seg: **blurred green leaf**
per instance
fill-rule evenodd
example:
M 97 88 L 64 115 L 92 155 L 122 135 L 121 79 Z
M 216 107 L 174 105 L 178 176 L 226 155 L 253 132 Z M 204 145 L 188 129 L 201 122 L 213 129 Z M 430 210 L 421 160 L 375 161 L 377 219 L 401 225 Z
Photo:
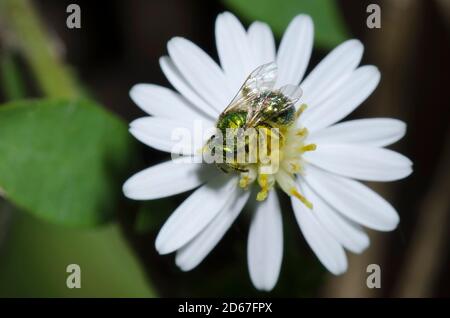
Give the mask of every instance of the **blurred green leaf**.
M 154 297 L 155 293 L 148 281 L 134 256 L 123 239 L 117 224 L 111 224 L 93 229 L 69 229 L 43 222 L 17 211 L 6 243 L 0 258 L 0 297 Z M 81 289 L 69 289 L 66 285 L 66 280 L 68 276 L 66 269 L 69 264 L 78 264 L 81 269 Z
M 131 159 L 137 157 L 133 155 L 134 143 L 128 133 L 126 125 L 117 118 L 91 102 L 83 100 L 72 101 L 68 100 L 50 100 L 28 101 L 23 100 L 9 103 L 0 108 L 0 187 L 6 198 L 22 209 L 53 223 L 75 226 L 93 226 L 107 221 L 114 213 L 122 196 L 121 185 L 128 173 Z
M 146 202 L 141 204 L 136 217 L 135 226 L 135 231 L 139 234 L 143 234 L 147 232 L 153 231 L 157 231 L 161 225 L 170 215 L 177 207 L 172 200 L 166 199 L 159 199 Z
M 317 46 L 328 49 L 337 45 L 348 38 L 348 33 L 337 6 L 336 1 L 332 0 L 279 0 L 275 1 L 271 0 L 223 0 L 225 4 L 235 11 L 250 22 L 254 20 L 260 20 L 268 23 L 277 36 L 281 37 L 289 22 L 297 15 L 301 13 L 307 14 L 311 16 L 314 22 L 315 32 L 315 42 Z

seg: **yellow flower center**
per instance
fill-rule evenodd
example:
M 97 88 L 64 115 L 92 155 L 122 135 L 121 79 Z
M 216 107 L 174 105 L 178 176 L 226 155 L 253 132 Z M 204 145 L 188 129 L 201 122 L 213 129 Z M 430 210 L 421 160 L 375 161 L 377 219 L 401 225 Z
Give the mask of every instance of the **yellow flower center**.
M 285 193 L 298 199 L 309 208 L 312 209 L 312 203 L 300 193 L 295 182 L 296 176 L 303 173 L 303 164 L 302 154 L 309 151 L 313 151 L 317 148 L 315 144 L 305 144 L 305 140 L 308 135 L 308 130 L 304 127 L 298 128 L 296 124 L 301 114 L 307 108 L 306 104 L 302 104 L 295 114 L 295 123 L 288 127 L 278 128 L 278 134 L 272 134 L 263 131 L 263 135 L 269 136 L 265 140 L 270 140 L 270 138 L 278 138 L 277 147 L 270 147 L 271 143 L 267 142 L 263 144 L 259 143 L 259 147 L 267 147 L 265 152 L 270 157 L 269 162 L 259 157 L 257 163 L 246 165 L 246 171 L 240 173 L 239 186 L 244 189 L 248 189 L 251 184 L 257 181 L 260 189 L 256 197 L 257 201 L 262 201 L 266 199 L 270 190 L 271 190 L 276 182 Z

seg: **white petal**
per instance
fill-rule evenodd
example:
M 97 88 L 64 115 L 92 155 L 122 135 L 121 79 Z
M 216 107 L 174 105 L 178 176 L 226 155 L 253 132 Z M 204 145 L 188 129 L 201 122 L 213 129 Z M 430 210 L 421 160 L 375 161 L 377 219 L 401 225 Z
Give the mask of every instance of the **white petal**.
M 383 147 L 394 143 L 399 140 L 405 135 L 406 129 L 406 124 L 400 120 L 388 118 L 375 118 L 371 119 L 362 119 L 343 122 L 309 134 L 308 141 L 318 144 L 347 144 L 345 143 L 358 144 L 376 147 Z
M 273 289 L 278 279 L 282 261 L 283 249 L 283 233 L 281 211 L 277 196 L 275 192 L 271 191 L 267 199 L 257 205 L 255 213 L 250 228 L 247 249 L 247 257 L 249 270 L 251 279 L 255 287 L 260 290 L 269 291 Z
M 227 77 L 233 97 L 237 92 L 247 77 L 257 66 L 252 58 L 249 43 L 246 32 L 239 20 L 232 14 L 228 12 L 225 12 L 217 16 L 215 30 L 216 45 L 221 65 Z
M 318 194 L 331 206 L 350 219 L 364 226 L 381 231 L 390 231 L 396 228 L 399 222 L 399 217 L 392 205 L 371 189 L 357 181 L 331 174 L 311 166 L 308 166 L 304 177 L 306 181 L 314 190 Z
M 314 211 L 309 209 L 298 200 L 295 198 L 291 198 L 293 208 L 296 219 L 300 227 L 301 231 L 307 242 L 320 261 L 329 271 L 335 275 L 343 274 L 347 269 L 347 260 L 344 249 L 337 241 L 319 222 L 314 215 Z
M 297 15 L 290 23 L 282 38 L 277 56 L 278 76 L 276 87 L 279 87 L 290 84 L 294 85 L 298 85 L 303 77 L 307 66 L 309 62 L 312 50 L 314 33 L 314 28 L 312 20 L 308 15 Z
M 222 238 L 240 213 L 249 198 L 250 191 L 245 191 L 236 186 L 233 196 L 226 204 L 217 216 L 208 224 L 206 228 L 188 243 L 177 251 L 176 256 L 176 263 L 183 271 L 187 271 L 191 270 L 200 264 L 204 259 L 218 243 Z
M 183 202 L 172 214 L 161 229 L 156 239 L 155 246 L 160 255 L 170 253 L 178 249 L 187 243 L 205 228 L 223 208 L 233 195 L 233 191 L 237 186 L 237 182 L 236 178 L 229 178 L 225 184 L 223 178 L 218 178 L 209 182 L 198 189 Z
M 250 46 L 252 50 L 256 65 L 262 65 L 271 62 L 275 61 L 276 50 L 274 37 L 272 32 L 269 26 L 265 23 L 259 22 L 258 21 L 251 24 L 248 30 L 248 35 Z
M 344 82 L 338 90 L 325 100 L 316 104 L 311 104 L 302 120 L 304 126 L 308 128 L 311 132 L 316 131 L 333 124 L 346 116 L 356 109 L 374 90 L 378 85 L 380 78 L 380 73 L 375 66 L 367 65 L 359 68 L 352 73 Z
M 214 172 L 204 165 L 196 163 L 184 163 L 182 158 L 177 159 L 158 164 L 137 173 L 128 179 L 123 186 L 123 193 L 129 198 L 137 200 L 151 200 L 169 196 L 184 192 L 195 188 L 215 176 Z
M 331 95 L 355 69 L 360 62 L 363 52 L 363 46 L 360 41 L 353 39 L 343 43 L 330 52 L 310 73 L 301 84 L 304 93 L 302 101 L 308 104 L 312 108 L 316 106 L 320 101 L 325 99 Z
M 180 153 L 187 155 L 195 154 L 190 138 L 178 140 L 175 139 L 177 131 L 183 132 L 186 128 L 186 134 L 193 129 L 183 122 L 177 122 L 171 119 L 152 117 L 142 117 L 135 120 L 130 123 L 130 132 L 136 139 L 150 147 L 163 151 L 171 153 L 174 152 L 176 145 L 183 145 L 180 147 L 176 147 L 184 149 Z
M 370 242 L 368 235 L 358 226 L 344 217 L 338 212 L 324 201 L 316 192 L 311 189 L 309 185 L 302 181 L 300 181 L 300 188 L 304 191 L 303 195 L 313 204 L 313 213 L 321 224 L 335 239 L 347 249 L 355 253 L 360 253 L 368 247 Z
M 130 96 L 135 103 L 144 111 L 149 114 L 155 116 L 186 121 L 193 121 L 197 119 L 205 120 L 206 121 L 211 122 L 215 119 L 199 110 L 182 96 L 172 90 L 158 85 L 150 84 L 138 84 L 133 86 L 130 92 Z
M 143 117 L 137 119 L 130 123 L 130 133 L 140 141 L 149 146 L 159 150 L 171 153 L 180 153 L 186 155 L 195 155 L 202 147 L 208 136 L 200 136 L 194 135 L 195 130 L 195 123 L 182 122 L 164 118 L 154 117 Z M 203 124 L 200 128 L 206 131 L 211 127 Z
M 167 46 L 170 57 L 180 72 L 186 80 L 195 90 L 199 96 L 200 96 L 218 111 L 222 111 L 228 104 L 231 100 L 231 93 L 226 77 L 220 68 L 209 55 L 189 40 L 179 37 L 175 37 L 169 41 Z
M 346 144 L 319 144 L 315 151 L 305 153 L 304 157 L 308 162 L 334 173 L 344 176 L 361 180 L 372 181 L 392 181 L 402 179 L 408 176 L 412 172 L 411 161 L 406 157 L 398 153 L 388 149 Z
M 202 111 L 203 111 L 214 118 L 216 118 L 220 113 L 216 108 L 206 102 L 192 87 L 183 76 L 174 64 L 172 60 L 168 56 L 164 56 L 159 59 L 161 68 L 164 74 L 173 87 L 195 106 Z

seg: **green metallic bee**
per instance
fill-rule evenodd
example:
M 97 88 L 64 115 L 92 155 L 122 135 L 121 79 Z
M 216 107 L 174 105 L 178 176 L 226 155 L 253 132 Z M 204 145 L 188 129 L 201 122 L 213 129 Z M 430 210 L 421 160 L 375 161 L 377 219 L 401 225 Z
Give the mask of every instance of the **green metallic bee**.
M 239 147 L 243 147 L 245 151 L 249 152 L 248 145 L 248 139 L 243 145 L 236 142 L 232 143 L 233 146 L 227 146 L 225 137 L 231 130 L 231 138 L 235 141 L 250 128 L 255 128 L 256 131 L 269 130 L 272 128 L 278 128 L 279 133 L 276 137 L 283 141 L 283 132 L 294 123 L 297 116 L 295 104 L 302 95 L 302 91 L 299 86 L 291 85 L 286 85 L 278 89 L 274 89 L 277 72 L 277 65 L 274 62 L 262 65 L 255 69 L 248 77 L 237 94 L 219 117 L 216 126 L 218 133 L 212 136 L 208 141 L 205 149 L 209 149 L 213 155 L 217 151 L 221 152 L 222 159 L 221 162 L 215 164 L 223 171 L 228 172 L 233 170 L 243 172 L 247 171 L 246 167 L 246 163 L 226 160 L 227 157 L 235 157 Z M 220 131 L 221 138 L 218 137 Z

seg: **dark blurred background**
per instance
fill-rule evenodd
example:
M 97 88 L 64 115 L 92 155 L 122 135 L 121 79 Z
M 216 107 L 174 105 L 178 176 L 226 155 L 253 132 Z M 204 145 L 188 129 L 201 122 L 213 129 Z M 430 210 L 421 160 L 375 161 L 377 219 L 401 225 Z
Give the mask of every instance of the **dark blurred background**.
M 440 0 L 342 1 L 336 3 L 350 35 L 359 39 L 366 45 L 362 64 L 373 64 L 379 66 L 382 76 L 381 82 L 374 94 L 350 117 L 396 117 L 408 123 L 407 136 L 393 147 L 411 158 L 414 163 L 414 173 L 405 180 L 386 184 L 373 184 L 374 188 L 396 207 L 401 217 L 400 227 L 392 233 L 370 233 L 372 245 L 361 255 L 349 255 L 349 272 L 339 277 L 333 277 L 324 270 L 303 239 L 287 202 L 283 202 L 285 240 L 284 257 L 279 282 L 270 295 L 300 297 L 312 296 L 389 297 L 417 297 L 450 296 L 450 255 L 449 251 L 450 173 L 449 92 L 450 78 L 450 1 Z M 156 1 L 133 0 L 129 1 L 80 1 L 41 0 L 33 2 L 50 31 L 60 53 L 76 74 L 89 94 L 128 122 L 144 114 L 130 100 L 128 93 L 133 84 L 144 82 L 170 86 L 160 70 L 158 60 L 160 56 L 167 54 L 166 43 L 172 36 L 183 36 L 195 42 L 217 60 L 214 37 L 214 22 L 218 13 L 228 10 L 235 12 L 226 2 L 182 0 Z M 119 216 L 121 228 L 144 270 L 146 279 L 161 296 L 229 296 L 258 295 L 248 276 L 246 254 L 248 215 L 240 217 L 224 239 L 199 267 L 188 273 L 181 272 L 174 264 L 173 256 L 158 256 L 154 248 L 154 240 L 158 230 L 173 208 L 187 196 L 179 195 L 169 201 L 138 204 L 122 209 Z M 12 264 L 2 266 L 11 252 L 0 252 L 0 296 L 40 296 L 40 288 L 27 289 L 27 282 L 22 282 L 24 292 L 15 286 L 14 275 L 20 276 Z M 371 290 L 366 287 L 366 266 L 372 263 L 381 264 L 383 288 Z M 82 14 L 82 29 L 66 28 L 66 6 L 71 3 L 80 4 Z M 366 8 L 372 2 L 381 6 L 381 29 L 368 29 L 366 25 Z M 166 154 L 141 146 L 141 152 L 145 159 L 140 169 L 166 159 Z M 329 51 L 317 45 L 313 52 L 310 69 Z M 27 87 L 33 97 L 40 95 L 31 78 L 27 79 Z M 42 295 L 68 296 L 51 290 Z M 27 257 L 14 254 L 23 263 L 31 262 Z M 251 19 L 237 14 L 247 27 Z M 20 67 L 26 70 L 27 65 L 18 58 Z M 8 251 L 8 237 L 2 246 Z M 52 277 L 39 279 L 43 284 Z M 5 282 L 1 278 L 14 277 Z M 24 238 L 23 247 L 28 244 Z

